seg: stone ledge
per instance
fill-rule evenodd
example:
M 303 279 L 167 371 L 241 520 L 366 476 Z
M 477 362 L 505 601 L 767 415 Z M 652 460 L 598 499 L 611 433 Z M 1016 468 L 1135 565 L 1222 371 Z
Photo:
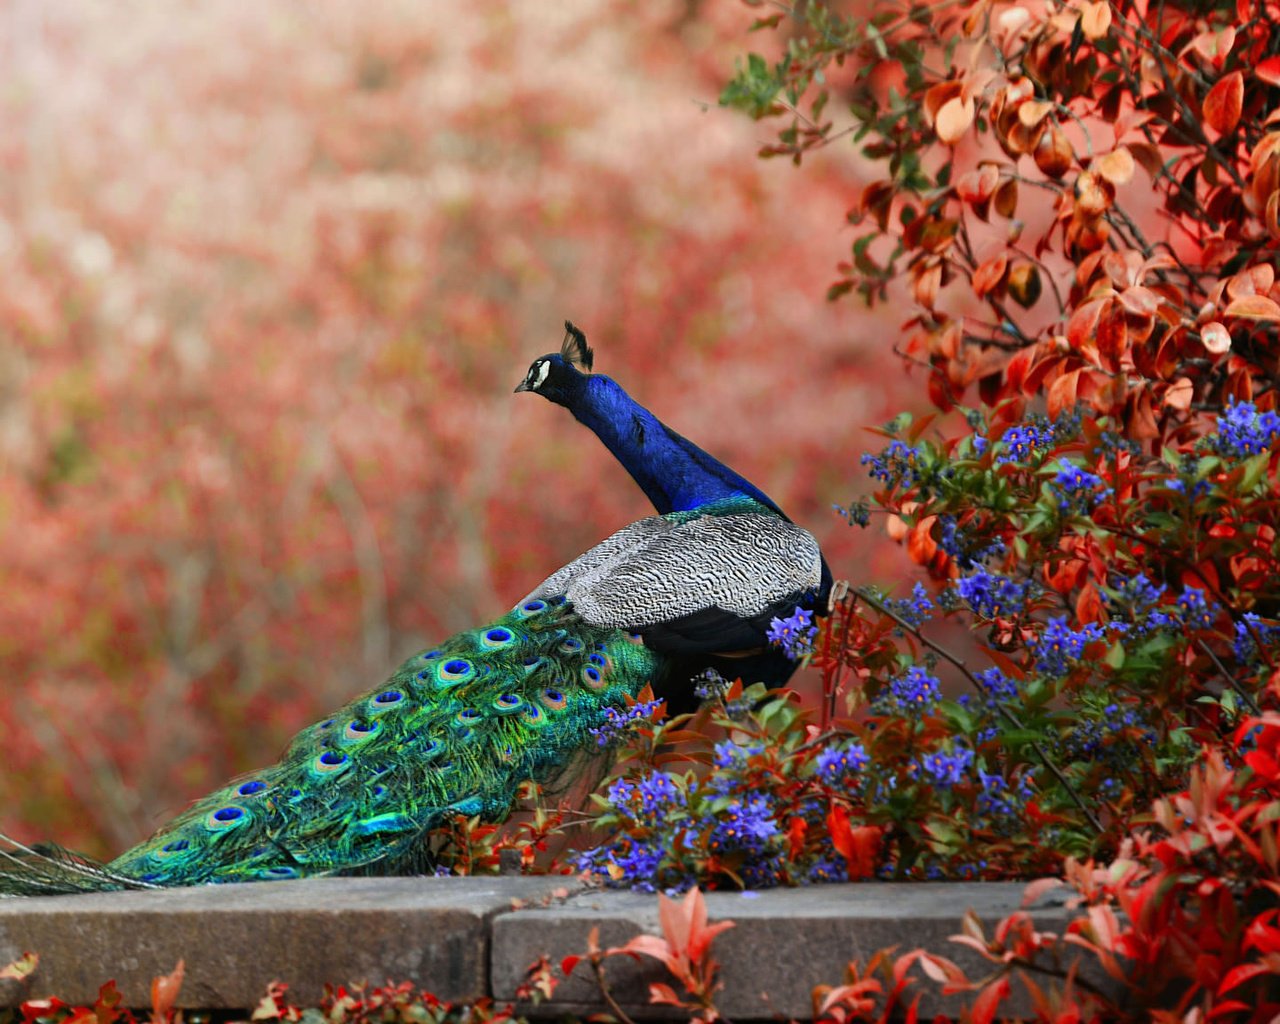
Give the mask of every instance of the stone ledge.
M 0 900 L 0 966 L 33 949 L 42 959 L 29 985 L 0 981 L 0 1006 L 52 994 L 73 1003 L 92 1003 L 102 982 L 114 978 L 129 1004 L 146 1005 L 151 979 L 185 959 L 186 975 L 179 1003 L 184 1008 L 244 1010 L 256 1005 L 273 979 L 289 983 L 291 997 L 303 1004 L 318 1001 L 325 983 L 409 981 L 446 999 L 463 1000 L 490 993 L 501 1003 L 511 1002 L 528 966 L 544 954 L 558 959 L 585 950 L 589 930 L 598 925 L 603 946 L 621 945 L 640 932 L 659 933 L 656 895 L 590 890 L 564 877 L 325 879 L 39 899 Z M 870 883 L 706 896 L 710 918 L 737 922 L 715 940 L 714 953 L 722 966 L 722 1011 L 732 1019 L 808 1018 L 813 986 L 842 984 L 846 963 L 885 947 L 925 948 L 954 960 L 976 977 L 985 970 L 977 955 L 949 941 L 970 907 L 989 926 L 1021 905 L 1022 883 Z M 647 1004 L 648 983 L 668 980 L 659 964 L 612 958 L 607 968 L 616 998 L 638 1018 L 661 1018 L 664 1012 Z M 543 1016 L 595 1012 L 604 1008 L 584 966 L 545 1004 L 520 1009 Z M 1038 928 L 1060 933 L 1070 915 L 1058 906 L 1031 910 Z M 955 1010 L 957 1002 L 929 996 L 921 1004 L 922 1015 Z M 1094 967 L 1083 974 L 1094 983 L 1107 983 Z M 1009 1007 L 1014 1016 L 1030 1011 L 1024 1002 Z
M 318 1001 L 325 983 L 412 981 L 446 999 L 472 999 L 488 991 L 489 937 L 492 918 L 513 907 L 513 900 L 536 903 L 582 887 L 574 880 L 551 877 L 491 877 L 487 878 L 351 878 L 234 884 L 154 891 L 0 900 L 0 966 L 33 949 L 41 955 L 38 969 L 25 990 L 15 982 L 0 982 L 0 1006 L 50 994 L 73 1003 L 92 1003 L 102 982 L 114 978 L 129 1005 L 147 1005 L 152 977 L 171 971 L 179 957 L 186 961 L 186 975 L 178 1004 L 185 1008 L 238 1009 L 255 1007 L 273 979 L 287 982 L 296 1001 Z
M 919 946 L 956 962 L 976 979 L 990 968 L 976 953 L 948 940 L 960 931 L 963 914 L 972 907 L 990 932 L 998 920 L 1021 907 L 1024 883 L 939 883 L 842 884 L 755 893 L 711 893 L 706 896 L 709 920 L 733 920 L 737 925 L 717 937 L 713 947 L 724 985 L 716 1006 L 730 1019 L 812 1018 L 811 991 L 817 984 L 842 985 L 847 963 L 891 946 L 904 953 Z M 587 892 L 555 907 L 502 915 L 494 920 L 491 965 L 492 994 L 501 1002 L 512 1000 L 525 968 L 544 952 L 556 965 L 563 956 L 584 951 L 590 927 L 599 926 L 602 947 L 616 946 L 643 932 L 660 934 L 656 897 L 633 892 Z M 664 1016 L 646 1000 L 649 982 L 671 982 L 657 961 L 616 957 L 607 961 L 606 972 L 615 998 L 634 1018 Z M 557 989 L 554 1001 L 521 1010 L 541 1016 L 591 1012 L 602 1009 L 590 970 L 580 964 L 572 978 Z M 1059 905 L 1029 909 L 1037 928 L 1061 934 L 1071 914 Z M 910 990 L 927 992 L 920 1005 L 921 1019 L 959 1010 L 960 998 L 943 999 L 919 983 Z M 1013 1017 L 1034 1016 L 1020 985 L 1013 984 L 1016 996 L 1001 1013 Z M 1114 992 L 1117 987 L 1085 956 L 1083 977 Z

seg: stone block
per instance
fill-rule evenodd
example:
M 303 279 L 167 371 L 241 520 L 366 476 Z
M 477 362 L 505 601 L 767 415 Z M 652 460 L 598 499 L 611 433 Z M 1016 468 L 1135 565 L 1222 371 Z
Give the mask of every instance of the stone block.
M 171 971 L 181 957 L 186 973 L 179 1006 L 241 1009 L 256 1006 L 273 979 L 289 984 L 291 997 L 303 1004 L 319 1000 L 325 983 L 411 981 L 445 999 L 469 999 L 487 993 L 489 928 L 493 916 L 512 909 L 514 900 L 538 903 L 579 885 L 562 877 L 322 879 L 219 885 L 165 890 L 0 900 L 0 966 L 31 950 L 40 954 L 39 968 L 27 984 L 0 981 L 0 1006 L 51 994 L 71 1003 L 92 1003 L 102 982 L 114 978 L 129 1005 L 146 1006 L 152 977 Z
M 865 960 L 878 949 L 897 946 L 899 953 L 921 947 L 955 961 L 977 979 L 987 971 L 978 954 L 947 940 L 960 932 L 963 913 L 974 908 L 990 932 L 996 921 L 1020 907 L 1025 886 L 1020 883 L 868 883 L 853 885 L 826 885 L 746 894 L 710 893 L 706 897 L 710 921 L 732 919 L 737 925 L 714 939 L 713 955 L 720 963 L 724 987 L 717 1005 L 732 1020 L 812 1017 L 811 989 L 820 984 L 842 985 L 846 964 L 853 959 Z M 641 932 L 660 934 L 657 896 L 629 892 L 599 891 L 580 894 L 560 905 L 500 915 L 493 922 L 491 981 L 493 994 L 500 1002 L 511 1000 L 527 966 L 546 953 L 556 965 L 566 955 L 584 952 L 591 927 L 599 925 L 602 947 L 619 946 Z M 647 1003 L 650 982 L 674 983 L 656 960 L 619 957 L 607 960 L 606 972 L 617 1001 L 636 1018 L 668 1016 Z M 549 1016 L 567 1012 L 585 1013 L 603 1008 L 588 966 L 580 964 L 571 979 L 558 988 L 554 1001 L 523 1012 Z M 1038 929 L 1061 934 L 1069 915 L 1062 907 L 1047 906 L 1030 910 Z M 921 1003 L 921 1020 L 940 1012 L 954 1012 L 960 1002 L 929 995 Z M 1008 1007 L 1011 1016 L 1029 1015 L 1029 1004 L 1024 995 Z M 1093 983 L 1105 983 L 1096 969 L 1084 972 Z M 933 985 L 918 990 L 936 992 Z

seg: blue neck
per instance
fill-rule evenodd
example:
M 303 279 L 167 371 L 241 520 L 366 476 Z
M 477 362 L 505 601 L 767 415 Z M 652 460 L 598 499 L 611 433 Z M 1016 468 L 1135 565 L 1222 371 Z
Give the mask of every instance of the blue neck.
M 607 376 L 585 376 L 564 403 L 579 421 L 591 429 L 626 469 L 660 513 L 690 511 L 713 502 L 736 497 L 752 498 L 783 516 L 780 508 L 763 492 L 690 441 L 671 430 Z

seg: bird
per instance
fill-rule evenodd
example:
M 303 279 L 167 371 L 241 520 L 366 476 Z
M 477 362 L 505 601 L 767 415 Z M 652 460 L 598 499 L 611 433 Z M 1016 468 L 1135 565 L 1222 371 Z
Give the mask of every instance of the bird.
M 593 373 L 594 354 L 582 331 L 568 320 L 561 349 L 535 359 L 514 392 L 532 393 L 565 408 L 603 442 L 652 503 L 657 513 L 624 527 L 546 578 L 502 617 L 456 635 L 407 659 L 386 681 L 295 736 L 278 763 L 239 778 L 195 802 L 144 841 L 104 865 L 49 843 L 30 847 L 10 840 L 0 846 L 0 895 L 37 895 L 340 875 L 416 874 L 431 870 L 426 834 L 460 814 L 496 822 L 510 813 L 523 782 L 546 782 L 595 747 L 604 724 L 649 687 L 674 710 L 695 707 L 695 681 L 712 669 L 727 677 L 781 685 L 796 668 L 787 655 L 766 641 L 772 619 L 800 607 L 823 615 L 833 579 L 817 542 L 760 489 L 669 427 L 607 376 Z

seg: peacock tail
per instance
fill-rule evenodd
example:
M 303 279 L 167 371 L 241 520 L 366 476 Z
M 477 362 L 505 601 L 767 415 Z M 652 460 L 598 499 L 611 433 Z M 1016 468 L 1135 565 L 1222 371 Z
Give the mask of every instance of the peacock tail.
M 625 630 L 588 624 L 559 595 L 527 599 L 500 620 L 459 634 L 403 663 L 387 681 L 294 737 L 280 761 L 202 798 L 148 839 L 105 866 L 111 877 L 95 888 L 122 888 L 131 880 L 155 887 L 357 873 L 402 874 L 424 869 L 422 835 L 455 814 L 496 819 L 507 813 L 523 780 L 545 780 L 594 742 L 593 731 L 605 725 L 607 709 L 624 707 L 653 677 L 661 659 Z M 59 881 L 29 878 L 27 892 L 84 891 L 84 875 Z
M 103 866 L 55 847 L 29 848 L 0 840 L 0 894 L 38 894 L 349 874 L 405 874 L 431 867 L 425 835 L 456 814 L 499 820 L 510 811 L 522 782 L 546 782 L 591 748 L 610 715 L 650 684 L 674 712 L 692 707 L 693 679 L 709 669 L 777 685 L 796 667 L 765 640 L 771 618 L 803 605 L 822 613 L 832 578 L 815 540 L 755 486 L 664 425 L 608 378 L 590 373 L 592 354 L 571 324 L 562 352 L 536 359 L 519 387 L 564 406 L 601 438 L 661 513 L 628 525 L 547 578 L 502 619 L 462 633 L 408 660 L 385 683 L 295 736 L 279 763 L 237 780 L 196 802 L 146 841 Z

